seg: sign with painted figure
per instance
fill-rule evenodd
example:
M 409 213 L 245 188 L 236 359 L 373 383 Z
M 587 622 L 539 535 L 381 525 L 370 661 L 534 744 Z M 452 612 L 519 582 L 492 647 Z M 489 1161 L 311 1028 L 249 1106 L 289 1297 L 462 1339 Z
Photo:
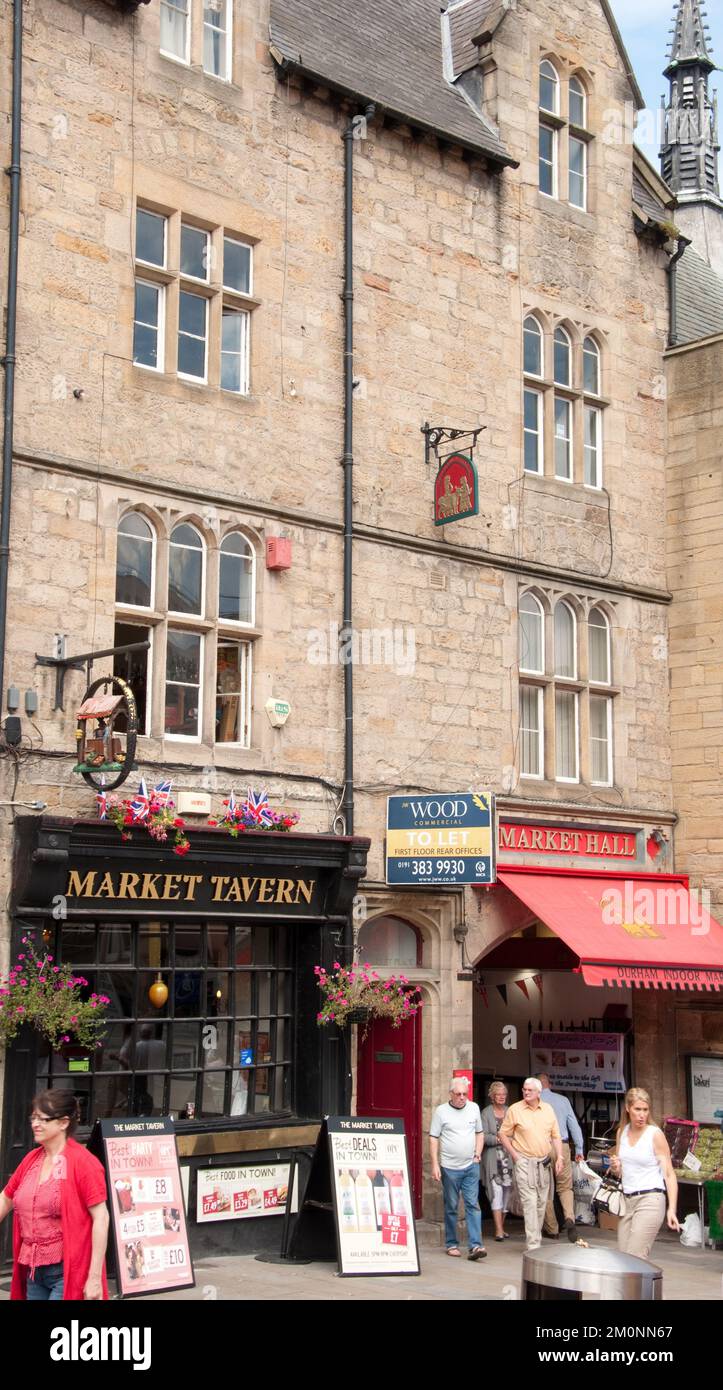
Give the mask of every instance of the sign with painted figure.
M 494 844 L 494 798 L 489 792 L 471 792 L 393 796 L 388 798 L 386 859 L 388 884 L 436 885 L 488 884 L 494 881 L 495 869 Z
M 471 457 L 456 452 L 447 458 L 438 471 L 434 484 L 435 525 L 443 525 L 478 514 L 478 485 L 476 469 Z
M 420 1268 L 404 1125 L 401 1119 L 375 1119 L 359 1117 L 327 1117 L 327 1123 L 339 1267 L 341 1275 L 419 1274 Z
M 533 1032 L 530 1036 L 530 1071 L 533 1076 L 543 1071 L 548 1073 L 553 1091 L 619 1094 L 626 1090 L 623 1069 L 623 1038 L 621 1034 L 570 1032 Z
M 107 1176 L 118 1283 L 121 1297 L 150 1294 L 195 1285 L 187 1232 L 184 1202 L 173 1121 L 166 1117 L 146 1120 L 100 1120 L 100 1133 Z
M 199 1169 L 197 1173 L 197 1202 L 196 1219 L 198 1223 L 279 1215 L 283 1215 L 287 1205 L 290 1164 L 263 1163 L 227 1168 Z M 291 1211 L 298 1211 L 298 1181 L 293 1196 Z

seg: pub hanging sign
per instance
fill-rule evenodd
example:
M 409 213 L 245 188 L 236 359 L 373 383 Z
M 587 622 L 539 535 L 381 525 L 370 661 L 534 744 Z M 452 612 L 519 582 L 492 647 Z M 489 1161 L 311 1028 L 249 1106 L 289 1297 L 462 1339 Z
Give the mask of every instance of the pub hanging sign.
M 451 454 L 443 463 L 436 476 L 434 490 L 435 512 L 435 525 L 442 525 L 478 514 L 479 508 L 477 471 L 471 457 L 461 453 Z

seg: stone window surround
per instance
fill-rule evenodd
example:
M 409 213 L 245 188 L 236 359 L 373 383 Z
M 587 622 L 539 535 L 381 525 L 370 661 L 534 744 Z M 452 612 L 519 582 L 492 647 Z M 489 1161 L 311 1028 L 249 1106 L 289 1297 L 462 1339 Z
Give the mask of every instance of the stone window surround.
M 542 775 L 520 772 L 520 779 L 552 785 L 583 784 L 608 788 L 615 786 L 614 702 L 621 692 L 614 682 L 614 649 L 613 636 L 615 617 L 608 600 L 591 595 L 577 595 L 552 587 L 526 584 L 520 588 L 518 599 L 531 594 L 542 612 L 543 671 L 527 670 L 519 666 L 519 686 L 540 690 L 542 697 Z M 567 691 L 576 695 L 577 717 L 577 777 L 569 778 L 556 776 L 555 718 L 555 694 Z M 590 700 L 595 697 L 609 699 L 609 751 L 610 781 L 593 781 L 592 762 Z M 554 612 L 561 601 L 571 613 L 575 623 L 575 679 L 553 675 L 557 667 L 554 646 Z M 600 611 L 608 625 L 608 683 L 591 681 L 590 676 L 590 652 L 588 616 L 592 610 Z M 519 758 L 519 724 L 516 740 L 516 762 Z
M 601 332 L 594 327 L 576 324 L 565 318 L 553 318 L 535 306 L 525 306 L 522 326 L 523 336 L 527 320 L 535 320 L 542 332 L 542 374 L 538 376 L 523 367 L 523 391 L 534 391 L 541 397 L 542 437 L 538 472 L 525 469 L 523 452 L 523 470 L 528 476 L 545 477 L 563 485 L 575 484 L 595 492 L 603 491 L 605 414 L 611 402 L 602 393 L 606 376 L 605 345 Z M 555 397 L 571 402 L 572 424 L 571 446 L 572 460 L 571 476 L 565 479 L 555 473 Z M 597 482 L 593 484 L 585 481 L 585 422 L 587 409 L 596 410 L 598 419 Z M 554 368 L 554 337 L 557 329 L 562 329 L 570 340 L 572 372 L 569 386 L 556 382 Z M 585 391 L 583 353 L 585 344 L 590 340 L 596 345 L 599 357 L 599 386 L 601 395 Z
M 224 12 L 226 37 L 226 54 L 225 71 L 215 73 L 205 65 L 205 9 L 213 7 L 205 5 L 204 0 L 186 0 L 186 38 L 184 55 L 180 56 L 162 47 L 159 33 L 159 51 L 162 58 L 174 63 L 203 70 L 204 75 L 229 84 L 233 77 L 233 59 L 234 29 L 233 0 L 220 0 L 219 9 Z M 178 10 L 180 6 L 173 5 Z
M 135 210 L 153 213 L 165 219 L 164 266 L 136 259 L 134 237 L 134 277 L 136 281 L 159 286 L 159 365 L 155 367 L 133 360 L 134 370 L 177 380 L 194 389 L 215 389 L 238 399 L 248 398 L 251 388 L 251 318 L 261 301 L 252 294 L 231 289 L 223 284 L 224 240 L 234 241 L 248 246 L 251 252 L 250 291 L 253 291 L 253 260 L 257 238 L 207 221 L 193 214 L 138 197 Z M 205 298 L 207 302 L 206 325 L 206 380 L 187 376 L 177 370 L 180 291 Z M 223 311 L 230 309 L 246 315 L 245 356 L 241 366 L 241 391 L 221 387 Z M 181 274 L 181 226 L 193 227 L 208 233 L 209 269 L 208 278 L 204 280 Z
M 589 76 L 576 65 L 566 61 L 557 54 L 542 52 L 538 72 L 547 64 L 554 70 L 557 77 L 555 110 L 549 110 L 538 102 L 538 125 L 553 132 L 553 193 L 547 193 L 538 185 L 542 202 L 557 202 L 568 205 L 578 213 L 593 212 L 593 190 L 591 182 L 592 151 L 594 136 L 590 129 L 591 83 Z M 584 201 L 581 205 L 570 198 L 570 140 L 575 140 L 584 147 Z M 577 126 L 570 118 L 570 83 L 573 79 L 583 88 L 585 127 Z
M 218 534 L 209 528 L 198 515 L 169 508 L 165 517 L 145 504 L 126 503 L 118 507 L 118 525 L 129 512 L 138 513 L 150 526 L 154 536 L 152 573 L 154 588 L 150 607 L 115 603 L 115 622 L 148 629 L 152 647 L 148 650 L 146 728 L 138 732 L 155 740 L 169 740 L 174 747 L 221 748 L 231 751 L 243 751 L 252 747 L 253 707 L 253 648 L 262 635 L 255 610 L 252 624 L 218 618 L 219 579 L 221 546 L 228 535 L 238 533 L 249 543 L 252 559 L 252 591 L 256 599 L 256 580 L 261 541 L 241 519 L 225 519 Z M 166 633 L 169 628 L 180 632 L 197 634 L 203 638 L 199 736 L 171 735 L 165 732 L 166 676 Z M 181 524 L 190 525 L 199 533 L 204 546 L 204 577 L 201 615 L 170 613 L 167 607 L 170 535 Z M 248 675 L 243 701 L 248 736 L 246 741 L 222 742 L 215 739 L 217 693 L 216 686 L 218 641 L 239 642 L 246 647 Z

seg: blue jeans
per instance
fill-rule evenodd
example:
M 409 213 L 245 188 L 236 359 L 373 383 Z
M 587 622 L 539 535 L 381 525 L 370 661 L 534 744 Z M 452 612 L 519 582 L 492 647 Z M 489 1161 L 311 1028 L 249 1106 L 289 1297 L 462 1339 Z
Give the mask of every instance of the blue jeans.
M 35 1267 L 34 1278 L 28 1277 L 27 1282 L 26 1296 L 28 1301 L 40 1301 L 63 1300 L 63 1263 L 54 1263 L 56 1264 Z
M 464 1203 L 468 1242 L 470 1250 L 482 1244 L 481 1212 L 478 1200 L 479 1196 L 480 1164 L 475 1162 L 467 1168 L 459 1171 L 441 1167 L 444 1202 L 445 1242 L 447 1249 L 457 1246 L 457 1218 L 460 1194 Z

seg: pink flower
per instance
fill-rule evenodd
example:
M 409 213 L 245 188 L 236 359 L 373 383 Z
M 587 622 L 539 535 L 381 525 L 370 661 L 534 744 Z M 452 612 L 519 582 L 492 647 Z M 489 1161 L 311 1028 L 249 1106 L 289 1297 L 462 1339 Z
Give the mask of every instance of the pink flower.
M 21 1014 L 25 1012 L 25 1010 L 24 1006 L 20 1005 L 21 1006 L 17 1006 L 17 1010 L 16 1011 Z
M 76 1016 L 71 1016 L 70 1021 L 70 1022 L 74 1024 L 78 1022 L 78 1017 Z
M 52 973 L 60 973 L 60 967 L 54 967 L 56 966 L 52 967 Z
M 26 959 L 25 958 L 25 954 L 19 954 L 17 958 L 17 959 L 21 961 Z
M 342 968 L 339 962 L 335 961 L 334 963 L 333 961 L 333 969 L 338 970 Z

